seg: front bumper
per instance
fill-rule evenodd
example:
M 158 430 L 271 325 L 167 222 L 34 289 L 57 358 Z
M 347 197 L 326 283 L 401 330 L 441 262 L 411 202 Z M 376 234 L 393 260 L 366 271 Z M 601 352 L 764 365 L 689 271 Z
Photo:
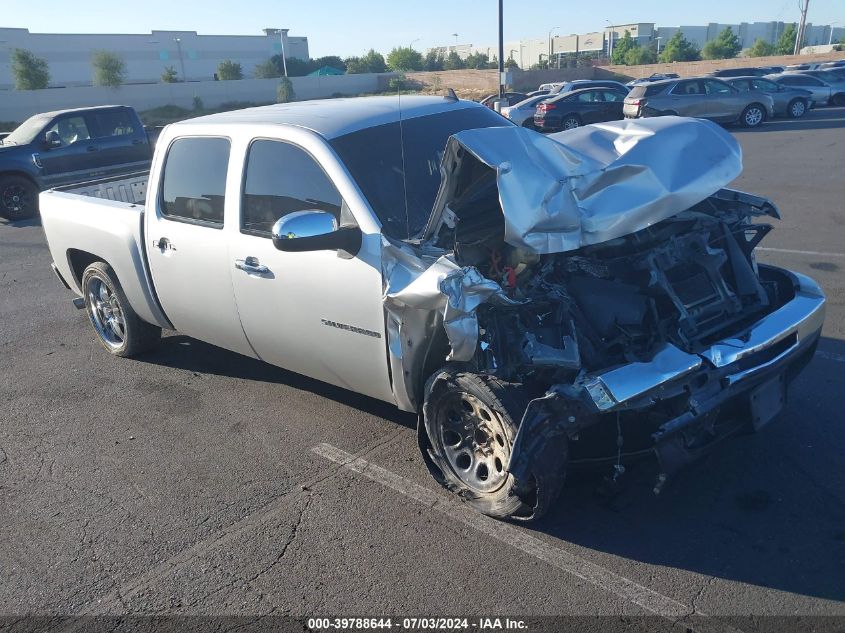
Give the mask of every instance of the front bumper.
M 689 438 L 703 428 L 715 437 L 715 417 L 730 404 L 740 403 L 747 419 L 738 421 L 758 428 L 772 418 L 784 402 L 786 385 L 811 358 L 821 333 L 825 312 L 825 297 L 820 287 L 810 278 L 794 272 L 770 268 L 773 274 L 784 275 L 793 283 L 793 298 L 734 337 L 717 341 L 698 354 L 689 354 L 667 343 L 649 362 L 632 363 L 590 375 L 577 385 L 557 385 L 529 404 L 514 442 L 509 469 L 517 478 L 529 476 L 537 467 L 537 456 L 543 454 L 543 444 L 559 436 L 577 437 L 578 432 L 609 417 L 652 412 L 665 403 L 674 402 L 673 414 L 666 417 L 651 436 L 664 473 L 689 460 L 694 442 Z

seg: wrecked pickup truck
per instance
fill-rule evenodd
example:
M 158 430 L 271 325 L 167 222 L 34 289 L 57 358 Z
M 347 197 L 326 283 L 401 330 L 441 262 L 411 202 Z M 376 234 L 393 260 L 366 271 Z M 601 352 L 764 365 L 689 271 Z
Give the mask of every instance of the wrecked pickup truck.
M 42 219 L 57 274 L 85 309 L 103 347 L 120 357 L 139 354 L 155 344 L 163 327 L 385 401 L 419 415 L 419 441 L 426 463 L 439 482 L 489 516 L 529 519 L 544 514 L 559 492 L 569 465 L 604 454 L 618 473 L 627 459 L 649 452 L 658 457 L 662 479 L 734 431 L 761 428 L 783 408 L 788 382 L 812 358 L 824 317 L 824 294 L 811 278 L 755 262 L 754 248 L 772 227 L 763 220 L 779 216 L 769 200 L 723 188 L 741 172 L 741 152 L 733 136 L 710 122 L 673 117 L 599 124 L 548 136 L 514 126 L 489 109 L 450 97 L 373 97 L 277 105 L 209 116 L 171 125 L 162 132 L 149 174 L 41 193 Z

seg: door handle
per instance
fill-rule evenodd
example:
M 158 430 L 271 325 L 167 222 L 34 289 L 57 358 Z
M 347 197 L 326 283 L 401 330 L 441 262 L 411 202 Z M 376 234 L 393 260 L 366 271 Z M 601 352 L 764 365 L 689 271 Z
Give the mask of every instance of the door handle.
M 162 253 L 167 250 L 171 250 L 175 251 L 176 250 L 175 246 L 171 243 L 169 239 L 165 237 L 162 237 L 154 243 L 155 247 L 159 249 Z
M 244 259 L 235 259 L 235 267 L 248 273 L 259 274 L 266 274 L 270 272 L 270 269 L 266 266 L 260 264 L 259 259 L 253 256 L 249 256 Z
M 86 149 L 87 152 L 94 152 L 98 151 L 98 149 L 97 147 L 92 145 L 93 146 L 88 146 Z

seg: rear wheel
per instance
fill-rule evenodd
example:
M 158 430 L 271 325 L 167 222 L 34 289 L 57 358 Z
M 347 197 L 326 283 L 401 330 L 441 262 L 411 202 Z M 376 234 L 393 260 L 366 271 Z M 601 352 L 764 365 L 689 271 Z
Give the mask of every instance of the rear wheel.
M 0 177 L 0 216 L 13 221 L 29 218 L 37 214 L 38 210 L 38 189 L 31 181 L 20 176 L 8 175 Z
M 562 126 L 562 130 L 568 130 L 580 127 L 582 124 L 581 118 L 576 115 L 568 115 L 563 119 Z
M 742 125 L 748 128 L 753 128 L 757 127 L 765 121 L 766 115 L 765 111 L 761 105 L 757 104 L 751 104 L 744 109 L 740 117 L 740 121 Z
M 111 266 L 104 262 L 95 262 L 87 267 L 83 273 L 82 282 L 83 297 L 87 314 L 100 342 L 106 350 L 117 356 L 130 357 L 153 348 L 161 336 L 161 328 L 141 320 L 131 307 L 123 291 Z
M 470 373 L 447 367 L 433 375 L 426 385 L 423 420 L 428 441 L 428 455 L 436 468 L 436 476 L 445 487 L 463 498 L 478 511 L 497 518 L 537 519 L 548 504 L 538 504 L 538 491 L 535 478 L 525 482 L 518 481 L 507 470 L 518 426 L 528 404 L 520 386 L 502 382 L 494 377 Z M 565 468 L 566 457 L 565 450 L 559 457 L 560 468 Z
M 794 99 L 787 105 L 787 113 L 790 118 L 799 118 L 803 116 L 806 112 L 807 108 L 806 102 L 802 99 Z
M 839 93 L 834 95 L 831 99 L 832 105 L 837 106 L 845 106 L 845 93 Z

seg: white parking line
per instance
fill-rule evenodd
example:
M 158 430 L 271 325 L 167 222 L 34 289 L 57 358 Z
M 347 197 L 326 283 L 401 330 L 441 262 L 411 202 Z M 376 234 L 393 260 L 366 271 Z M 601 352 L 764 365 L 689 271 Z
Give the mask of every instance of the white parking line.
M 825 359 L 834 361 L 839 362 L 845 362 L 845 355 L 822 351 L 816 351 L 815 355 Z
M 424 505 L 561 570 L 614 594 L 639 606 L 651 613 L 664 617 L 688 630 L 700 632 L 711 631 L 730 631 L 738 633 L 738 629 L 728 627 L 723 623 L 710 622 L 706 618 L 706 614 L 666 596 L 558 547 L 549 544 L 507 523 L 498 521 L 457 504 L 384 468 L 348 453 L 327 443 L 322 443 L 312 448 L 313 452 L 400 493 Z
M 795 254 L 828 257 L 845 257 L 845 253 L 835 253 L 825 252 L 809 251 L 785 249 L 766 247 L 758 247 L 754 250 L 791 254 Z

